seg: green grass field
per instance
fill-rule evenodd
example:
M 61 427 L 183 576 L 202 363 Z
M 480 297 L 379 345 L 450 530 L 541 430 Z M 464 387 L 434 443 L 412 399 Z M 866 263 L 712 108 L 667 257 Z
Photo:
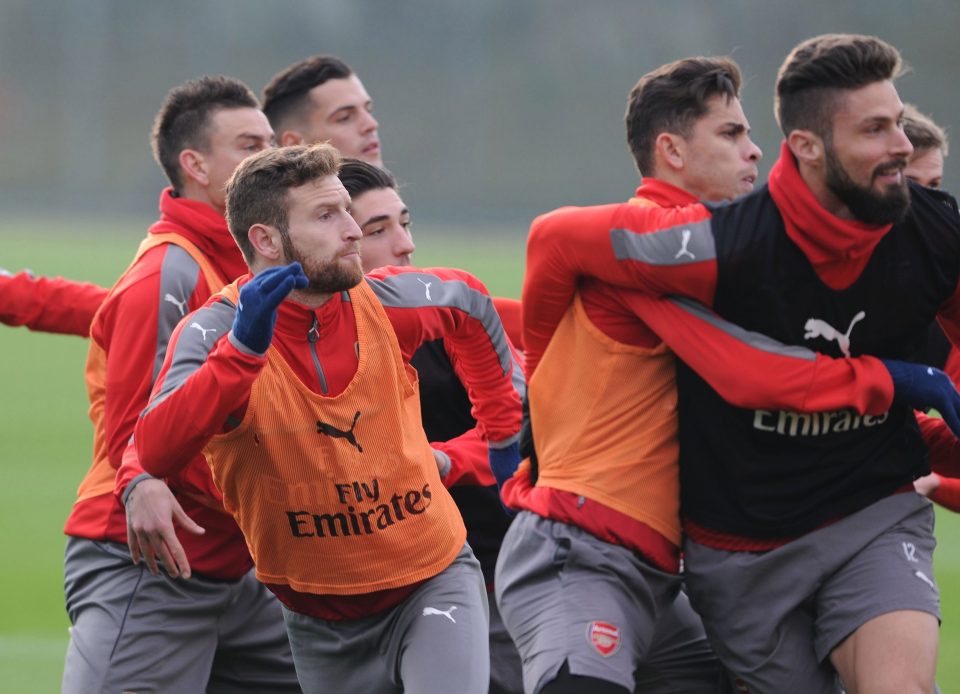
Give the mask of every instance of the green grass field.
M 0 691 L 15 693 L 55 692 L 59 689 L 68 623 L 63 606 L 62 579 L 63 523 L 73 503 L 76 487 L 90 463 L 91 435 L 83 376 L 86 342 L 80 338 L 37 334 L 21 329 L 0 328 L 0 382 L 2 386 L 2 416 L 0 420 L 0 590 Z M 105 224 L 23 220 L 0 223 L 0 265 L 14 271 L 27 266 L 39 274 L 57 275 L 109 284 L 125 268 L 149 218 Z M 424 265 L 454 265 L 474 271 L 497 295 L 518 297 L 522 278 L 524 230 L 467 230 L 417 229 L 417 263 Z M 940 511 L 938 518 L 937 578 L 943 595 L 943 622 L 938 680 L 944 693 L 960 691 L 960 661 L 949 656 L 960 652 L 960 516 Z

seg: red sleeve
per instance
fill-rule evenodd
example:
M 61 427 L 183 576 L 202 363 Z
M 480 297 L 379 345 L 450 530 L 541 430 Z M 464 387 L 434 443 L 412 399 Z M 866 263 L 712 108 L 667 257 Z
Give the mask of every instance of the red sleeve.
M 539 217 L 532 224 L 527 247 L 527 263 L 522 296 L 523 331 L 528 375 L 532 374 L 574 294 L 579 278 L 589 276 L 620 286 L 640 289 L 655 294 L 677 294 L 691 297 L 708 306 L 712 304 L 716 283 L 715 250 L 709 225 L 709 211 L 700 204 L 677 208 L 647 207 L 626 203 L 587 208 L 563 208 Z
M 148 401 L 152 387 L 161 367 L 171 334 L 181 317 L 181 311 L 163 299 L 163 288 L 170 280 L 171 275 L 165 262 L 169 244 L 150 249 L 119 280 L 104 303 L 91 329 L 91 336 L 106 352 L 105 389 L 107 396 L 104 402 L 103 425 L 110 462 L 116 469 L 121 466 L 123 453 L 133 432 L 137 419 Z M 186 299 L 185 307 L 187 311 L 202 305 L 209 297 L 210 291 L 198 265 L 181 266 L 181 272 L 187 274 L 193 291 Z
M 136 452 L 136 447 L 131 441 L 125 449 L 122 455 L 122 461 L 117 473 L 115 480 L 115 494 L 122 503 L 124 493 L 127 487 L 133 480 L 144 472 Z
M 204 309 L 183 319 L 174 334 L 160 374 L 147 407 L 136 424 L 134 441 L 142 469 L 157 477 L 168 477 L 195 459 L 212 436 L 223 431 L 225 424 L 232 415 L 245 410 L 254 381 L 266 362 L 266 357 L 250 354 L 237 348 L 231 341 L 226 330 L 211 349 L 204 344 L 202 332 L 184 330 Z
M 916 417 L 928 451 L 931 470 L 942 476 L 955 478 L 960 477 L 960 442 L 949 429 L 945 422 L 938 417 L 931 417 L 917 411 Z
M 369 273 L 368 278 L 394 328 L 403 357 L 407 362 L 423 342 L 441 338 L 458 356 L 457 370 L 473 405 L 472 414 L 477 419 L 480 435 L 487 440 L 500 443 L 518 437 L 521 421 L 520 400 L 522 393 L 514 379 L 522 383 L 521 366 L 517 364 L 500 320 L 486 289 L 478 279 L 464 271 L 445 268 L 426 269 L 387 267 Z
M 488 444 L 479 437 L 478 429 L 474 428 L 455 438 L 445 442 L 431 442 L 431 447 L 445 453 L 450 460 L 451 466 L 443 481 L 444 486 L 448 488 L 458 485 L 488 486 L 497 483 L 489 467 Z
M 35 331 L 88 337 L 93 316 L 107 295 L 108 289 L 90 283 L 73 281 L 62 278 L 35 277 L 26 271 L 12 275 L 0 274 L 0 322 L 12 326 L 24 326 Z
M 522 310 L 520 301 L 515 299 L 500 297 L 493 297 L 493 302 L 499 316 L 509 339 L 519 349 L 523 351 Z
M 939 487 L 929 495 L 929 498 L 949 510 L 956 512 L 960 512 L 960 479 L 956 478 L 940 477 Z
M 676 355 L 702 377 L 726 400 L 736 406 L 745 408 L 782 409 L 801 412 L 830 411 L 849 407 L 861 414 L 880 415 L 888 410 L 893 400 L 893 384 L 889 373 L 880 360 L 868 355 L 850 359 L 828 357 L 805 348 L 785 345 L 763 335 L 745 330 L 726 321 L 701 305 L 687 299 L 655 298 L 638 291 L 615 290 L 628 307 L 667 344 Z

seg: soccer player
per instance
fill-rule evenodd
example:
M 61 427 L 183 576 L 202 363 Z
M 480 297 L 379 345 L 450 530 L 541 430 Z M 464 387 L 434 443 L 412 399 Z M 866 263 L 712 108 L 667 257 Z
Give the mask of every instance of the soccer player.
M 909 183 L 902 173 L 913 150 L 901 127 L 903 107 L 893 83 L 901 60 L 895 48 L 872 36 L 826 35 L 803 42 L 790 53 L 777 75 L 776 112 L 786 139 L 767 186 L 724 207 L 697 205 L 668 211 L 623 204 L 604 218 L 574 229 L 559 223 L 563 210 L 538 218 L 531 231 L 523 311 L 541 320 L 537 341 L 561 320 L 579 275 L 590 275 L 656 294 L 684 294 L 714 308 L 722 316 L 788 344 L 816 347 L 837 356 L 879 354 L 899 395 L 885 412 L 860 414 L 847 410 L 810 415 L 729 405 L 694 372 L 678 364 L 679 427 L 686 588 L 717 653 L 747 691 L 836 692 L 836 672 L 849 691 L 932 691 L 938 638 L 938 592 L 932 576 L 932 508 L 909 484 L 927 471 L 924 443 L 913 411 L 944 395 L 942 373 L 897 361 L 912 354 L 936 315 L 953 341 L 960 338 L 957 289 L 960 264 L 960 216 L 953 198 Z M 944 422 L 923 420 L 923 428 L 942 433 Z M 937 461 L 947 473 L 957 475 L 957 464 Z M 956 432 L 955 412 L 945 416 Z
M 521 667 L 519 654 L 500 617 L 493 593 L 495 564 L 502 541 L 511 519 L 502 509 L 496 484 L 487 463 L 486 445 L 478 435 L 457 350 L 447 341 L 439 339 L 427 342 L 414 352 L 411 362 L 418 372 L 423 426 L 431 445 L 446 455 L 441 477 L 463 516 L 468 541 L 480 563 L 487 589 L 490 617 L 491 694 L 522 691 Z M 415 248 L 410 230 L 411 214 L 398 192 L 395 178 L 385 170 L 362 161 L 346 159 L 341 167 L 339 177 L 351 197 L 351 213 L 363 233 L 360 243 L 362 264 L 366 272 L 388 265 L 410 266 Z M 499 315 L 505 321 L 502 303 L 494 299 Z M 505 323 L 505 328 L 512 341 L 513 336 Z
M 297 62 L 276 74 L 263 89 L 263 109 L 275 130 L 279 145 L 308 144 L 327 142 L 334 146 L 343 157 L 356 158 L 382 168 L 383 162 L 378 132 L 378 123 L 373 114 L 372 101 L 359 78 L 348 65 L 338 58 L 327 55 L 317 55 Z
M 160 195 L 160 220 L 152 225 L 133 262 L 110 291 L 93 320 L 86 373 L 95 433 L 93 464 L 79 488 L 77 500 L 66 523 L 65 586 L 66 607 L 72 624 L 63 677 L 63 692 L 168 690 L 185 691 L 299 691 L 278 602 L 253 576 L 251 559 L 235 522 L 223 512 L 198 502 L 191 489 L 213 487 L 209 474 L 165 482 L 143 475 L 118 481 L 115 476 L 138 415 L 145 406 L 173 329 L 179 320 L 245 267 L 224 220 L 224 185 L 239 161 L 272 145 L 274 135 L 252 92 L 238 80 L 212 75 L 184 83 L 168 92 L 155 121 L 151 139 L 155 156 L 171 183 Z M 157 508 L 173 516 L 181 527 L 182 557 L 166 560 L 172 575 L 156 575 L 131 561 L 127 530 L 152 517 Z M 117 484 L 124 490 L 127 513 L 114 492 Z
M 350 198 L 337 176 L 339 157 L 329 145 L 287 147 L 257 155 L 239 167 L 229 186 L 227 204 L 229 224 L 253 274 L 234 283 L 181 323 L 175 334 L 152 399 L 136 427 L 136 447 L 143 466 L 154 474 L 169 475 L 202 449 L 225 501 L 246 536 L 261 580 L 281 599 L 300 680 L 305 691 L 487 692 L 489 677 L 487 608 L 482 574 L 468 546 L 458 510 L 439 478 L 437 462 L 423 432 L 410 356 L 423 341 L 445 336 L 457 347 L 480 425 L 489 442 L 491 466 L 500 479 L 518 464 L 519 395 L 512 380 L 513 360 L 491 300 L 477 280 L 462 271 L 387 267 L 363 280 L 359 249 L 360 229 L 348 213 Z

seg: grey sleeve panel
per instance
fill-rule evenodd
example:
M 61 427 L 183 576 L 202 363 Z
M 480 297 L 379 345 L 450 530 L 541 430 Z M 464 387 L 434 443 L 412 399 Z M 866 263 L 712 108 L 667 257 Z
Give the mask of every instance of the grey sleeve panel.
M 165 253 L 160 272 L 160 286 L 158 299 L 157 330 L 157 342 L 151 382 L 155 382 L 162 366 L 171 335 L 177 325 L 190 310 L 188 302 L 195 291 L 200 273 L 199 265 L 184 249 L 172 244 L 164 245 Z
M 162 402 L 174 392 L 198 369 L 204 364 L 210 352 L 218 341 L 228 334 L 232 325 L 236 309 L 231 303 L 222 300 L 217 303 L 204 307 L 189 315 L 184 322 L 184 326 L 174 347 L 171 359 L 171 365 L 160 390 L 144 411 L 145 414 Z
M 793 345 L 787 345 L 760 333 L 747 330 L 723 319 L 707 309 L 700 303 L 684 297 L 671 296 L 667 299 L 680 308 L 706 322 L 739 341 L 757 350 L 806 361 L 815 361 L 817 353 L 809 349 Z
M 367 282 L 383 306 L 390 308 L 417 308 L 430 307 L 458 309 L 481 323 L 496 351 L 504 374 L 508 373 L 513 360 L 502 324 L 490 296 L 472 288 L 463 280 L 445 280 L 433 274 L 422 272 L 407 272 L 389 276 L 383 279 L 366 278 Z
M 664 266 L 679 265 L 716 259 L 716 247 L 712 232 L 710 219 L 705 219 L 698 222 L 680 225 L 648 233 L 639 233 L 623 228 L 611 230 L 611 243 L 617 260 L 633 260 L 656 266 Z

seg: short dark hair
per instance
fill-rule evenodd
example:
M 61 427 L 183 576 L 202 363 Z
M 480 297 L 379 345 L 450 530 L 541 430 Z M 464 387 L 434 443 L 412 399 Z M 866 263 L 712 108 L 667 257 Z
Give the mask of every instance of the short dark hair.
M 272 126 L 278 134 L 292 120 L 303 117 L 310 106 L 309 97 L 310 90 L 332 79 L 342 79 L 350 77 L 354 71 L 344 62 L 333 55 L 316 55 L 297 62 L 280 71 L 268 82 L 263 91 L 263 110 Z
M 903 123 L 904 132 L 914 147 L 914 157 L 931 150 L 940 150 L 945 157 L 948 153 L 948 139 L 944 130 L 931 118 L 922 113 L 912 104 L 904 104 Z
M 387 188 L 397 190 L 397 183 L 395 177 L 387 170 L 360 160 L 345 157 L 342 162 L 339 173 L 340 180 L 352 198 L 356 198 L 368 191 Z
M 332 175 L 337 175 L 341 159 L 336 149 L 326 143 L 308 146 L 300 145 L 264 150 L 244 160 L 235 171 L 226 186 L 226 215 L 228 226 L 249 266 L 254 259 L 255 253 L 248 237 L 248 230 L 255 224 L 263 224 L 275 227 L 285 236 L 288 229 L 288 191 L 312 181 Z
M 253 91 L 239 80 L 221 75 L 197 77 L 171 89 L 167 94 L 155 118 L 151 134 L 151 145 L 154 157 L 165 173 L 175 191 L 179 192 L 183 184 L 179 161 L 180 153 L 185 149 L 208 150 L 210 143 L 210 126 L 212 117 L 218 110 L 240 108 L 259 108 L 259 103 Z
M 798 129 L 809 130 L 826 139 L 831 136 L 832 118 L 837 100 L 844 91 L 855 90 L 873 83 L 896 78 L 902 72 L 902 60 L 896 48 L 876 37 L 850 34 L 826 34 L 809 39 L 796 46 L 786 58 L 777 74 L 774 109 L 777 121 L 784 135 Z
M 738 66 L 732 59 L 725 57 L 691 57 L 666 64 L 644 75 L 630 91 L 625 118 L 628 145 L 641 175 L 649 174 L 653 167 L 655 142 L 658 135 L 665 131 L 687 137 L 696 121 L 709 111 L 708 100 L 717 95 L 726 97 L 728 101 L 739 97 L 741 74 Z

